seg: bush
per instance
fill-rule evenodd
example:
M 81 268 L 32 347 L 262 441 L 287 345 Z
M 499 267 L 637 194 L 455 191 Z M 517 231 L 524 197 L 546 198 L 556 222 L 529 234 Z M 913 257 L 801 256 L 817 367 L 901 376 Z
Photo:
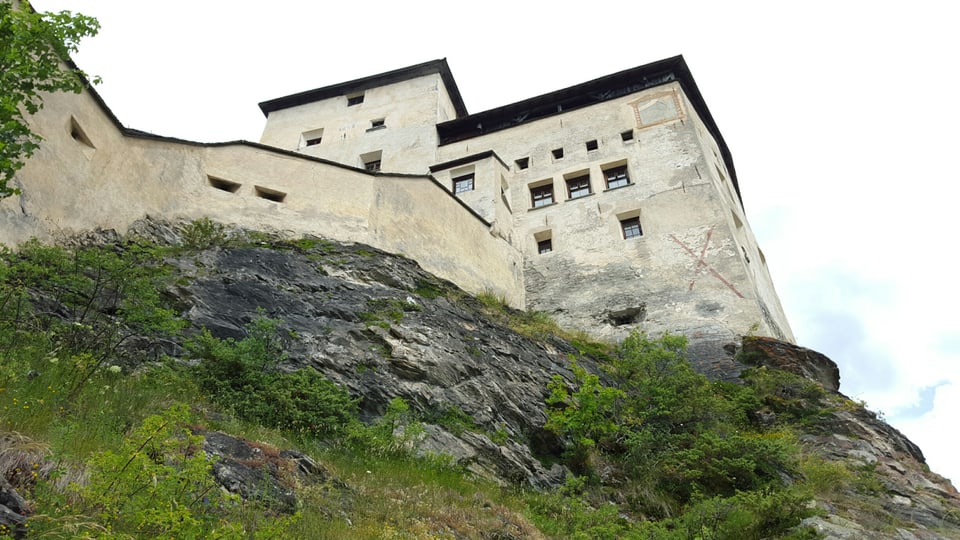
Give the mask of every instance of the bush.
M 215 403 L 233 410 L 241 418 L 295 433 L 321 438 L 328 438 L 344 434 L 351 424 L 357 422 L 357 402 L 342 389 L 311 368 L 307 368 L 291 373 L 284 373 L 277 368 L 284 356 L 277 332 L 279 321 L 261 317 L 248 326 L 248 337 L 241 340 L 215 338 L 207 331 L 189 341 L 186 346 L 202 360 L 195 370 L 196 378 L 201 390 L 207 392 Z
M 567 463 L 573 470 L 596 480 L 596 491 L 610 490 L 629 512 L 646 517 L 667 518 L 680 515 L 697 501 L 734 499 L 746 502 L 749 493 L 779 494 L 783 487 L 782 476 L 796 474 L 796 441 L 788 434 L 751 425 L 745 408 L 762 401 L 751 386 L 712 384 L 685 361 L 685 338 L 668 335 L 653 340 L 635 332 L 624 341 L 607 369 L 616 386 L 605 386 L 598 375 L 592 374 L 574 363 L 572 367 L 575 380 L 573 387 L 556 375 L 549 385 L 547 428 L 570 441 Z M 730 510 L 723 519 L 736 523 L 739 513 Z M 784 515 L 783 523 L 797 524 L 792 514 Z M 682 526 L 678 521 L 670 527 Z

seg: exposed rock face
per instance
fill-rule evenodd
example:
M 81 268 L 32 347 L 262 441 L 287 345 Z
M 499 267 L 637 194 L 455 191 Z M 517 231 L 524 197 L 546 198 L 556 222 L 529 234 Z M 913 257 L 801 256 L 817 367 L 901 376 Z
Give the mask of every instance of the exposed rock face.
M 296 450 L 279 450 L 266 445 L 245 440 L 219 432 L 204 432 L 203 452 L 215 457 L 213 473 L 219 484 L 228 491 L 249 500 L 257 500 L 272 508 L 286 512 L 294 512 L 297 507 L 296 487 L 300 484 L 326 484 L 346 494 L 347 490 L 344 484 L 331 476 L 324 467 L 308 456 Z
M 280 367 L 290 370 L 314 367 L 361 399 L 362 416 L 369 421 L 383 415 L 391 398 L 402 397 L 426 422 L 423 438 L 416 443 L 419 452 L 448 454 L 469 470 L 500 481 L 544 488 L 560 485 L 566 472 L 559 466 L 546 468 L 537 457 L 559 455 L 563 444 L 544 429 L 546 386 L 555 373 L 572 380 L 569 362 L 576 349 L 561 339 L 530 340 L 484 316 L 479 302 L 421 270 L 415 262 L 358 245 L 342 245 L 322 241 L 293 244 L 267 241 L 260 247 L 210 249 L 172 261 L 186 279 L 171 294 L 196 330 L 205 326 L 217 337 L 245 337 L 245 326 L 261 314 L 284 321 L 287 356 Z M 853 491 L 815 502 L 824 514 L 806 521 L 828 538 L 960 539 L 960 497 L 949 481 L 927 470 L 920 449 L 895 429 L 838 393 L 840 372 L 829 358 L 810 350 L 769 338 L 744 337 L 740 357 L 733 336 L 704 332 L 691 340 L 693 367 L 714 379 L 735 380 L 747 363 L 790 371 L 819 383 L 828 392 L 826 414 L 807 425 L 799 426 L 801 440 L 813 454 L 873 470 L 878 483 L 873 492 Z M 266 458 L 255 446 L 217 433 L 208 433 L 204 451 L 222 456 L 215 474 L 226 488 L 252 498 L 268 499 L 283 509 L 296 507 L 295 493 L 280 479 L 282 470 L 299 470 L 311 481 L 332 482 L 315 462 L 293 453 Z M 437 419 L 449 410 L 460 410 L 475 422 L 475 428 L 456 432 Z M 175 242 L 177 228 L 155 224 L 142 227 L 141 235 Z M 166 344 L 164 353 L 184 354 L 175 344 Z M 587 359 L 579 363 L 591 372 L 600 371 Z M 251 485 L 268 486 L 260 492 L 249 489 Z
M 809 349 L 771 338 L 755 336 L 747 336 L 742 339 L 742 357 L 751 362 L 769 366 L 796 374 L 817 382 L 827 390 L 834 392 L 839 391 L 840 377 L 838 366 L 825 355 Z
M 549 380 L 556 373 L 570 378 L 569 355 L 577 351 L 563 340 L 532 341 L 481 316 L 477 301 L 457 293 L 453 287 L 423 272 L 414 261 L 381 253 L 362 246 L 333 247 L 325 243 L 310 249 L 243 248 L 211 250 L 176 261 L 182 272 L 191 277 L 190 283 L 174 291 L 185 314 L 198 327 L 207 327 L 216 337 L 244 337 L 244 326 L 256 317 L 260 309 L 268 317 L 284 320 L 282 327 L 297 337 L 288 339 L 284 369 L 315 368 L 362 399 L 361 411 L 366 420 L 381 416 L 392 398 L 403 397 L 420 416 L 429 419 L 455 408 L 473 419 L 479 429 L 454 435 L 440 425 L 429 425 L 420 449 L 451 454 L 463 465 L 488 477 L 544 488 L 560 484 L 565 472 L 558 466 L 546 469 L 534 454 L 556 454 L 561 448 L 555 437 L 543 429 L 546 418 L 543 408 Z M 506 442 L 496 443 L 490 437 L 497 432 L 508 435 Z

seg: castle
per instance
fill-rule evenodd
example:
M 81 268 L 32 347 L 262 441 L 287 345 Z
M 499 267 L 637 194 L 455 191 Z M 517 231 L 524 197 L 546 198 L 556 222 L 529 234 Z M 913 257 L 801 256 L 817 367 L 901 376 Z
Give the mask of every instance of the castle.
M 23 194 L 0 202 L 0 242 L 13 246 L 32 237 L 48 240 L 98 227 L 122 231 L 144 216 L 178 219 L 209 218 L 221 222 L 362 243 L 413 258 L 427 270 L 474 293 L 488 290 L 517 307 L 548 312 L 562 325 L 585 329 L 600 337 L 615 338 L 638 326 L 652 333 L 673 330 L 720 344 L 748 331 L 794 341 L 763 257 L 745 217 L 731 155 L 682 57 L 677 56 L 487 111 L 468 114 L 446 60 L 438 60 L 259 103 L 267 121 L 260 142 L 197 143 L 124 128 L 95 91 L 46 96 L 44 110 L 31 118 L 33 130 L 44 138 L 43 144 L 15 179 Z

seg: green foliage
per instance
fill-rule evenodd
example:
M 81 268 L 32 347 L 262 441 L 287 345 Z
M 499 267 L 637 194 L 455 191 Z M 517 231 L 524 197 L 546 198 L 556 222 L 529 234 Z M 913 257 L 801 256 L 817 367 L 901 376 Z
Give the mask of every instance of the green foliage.
M 215 403 L 232 410 L 241 418 L 301 435 L 322 438 L 334 437 L 344 434 L 351 425 L 358 422 L 356 401 L 343 390 L 315 370 L 308 368 L 290 373 L 281 372 L 277 367 L 284 357 L 277 329 L 280 321 L 260 317 L 247 327 L 248 337 L 241 340 L 215 338 L 207 331 L 187 342 L 188 349 L 202 360 L 195 370 L 197 384 Z
M 68 92 L 79 93 L 87 84 L 86 74 L 63 65 L 71 53 L 75 53 L 82 38 L 96 35 L 100 25 L 94 18 L 65 11 L 57 13 L 37 13 L 26 2 L 17 10 L 9 0 L 0 3 L 0 199 L 20 192 L 9 184 L 15 174 L 40 145 L 41 137 L 31 131 L 24 115 L 33 115 L 43 107 L 43 92 Z
M 571 536 L 659 538 L 737 538 L 736 531 L 745 531 L 743 538 L 758 538 L 780 533 L 799 523 L 805 492 L 787 490 L 781 479 L 784 475 L 799 475 L 796 461 L 797 445 L 792 434 L 751 425 L 748 414 L 762 399 L 750 385 L 715 384 L 695 372 L 685 359 L 685 338 L 667 335 L 655 340 L 634 332 L 622 344 L 607 368 L 613 385 L 604 384 L 600 377 L 573 363 L 574 385 L 556 375 L 549 385 L 547 428 L 569 440 L 568 466 L 591 480 L 580 502 L 608 500 L 611 491 L 620 502 L 618 509 L 638 516 L 661 518 L 659 524 L 606 531 L 601 527 L 614 527 L 615 519 L 596 526 L 585 520 L 583 529 L 565 530 Z M 603 503 L 596 503 L 572 518 L 573 522 L 601 511 Z M 613 485 L 605 485 L 605 478 L 617 478 Z
M 810 380 L 786 371 L 761 367 L 747 370 L 740 376 L 753 391 L 753 395 L 758 396 L 756 409 L 765 408 L 776 413 L 782 421 L 795 422 L 804 425 L 812 425 L 829 413 L 824 401 L 827 393 L 821 386 Z
M 572 368 L 578 387 L 572 393 L 563 378 L 556 374 L 548 385 L 550 393 L 546 400 L 549 409 L 546 429 L 571 438 L 573 442 L 571 465 L 583 473 L 589 453 L 598 443 L 604 444 L 618 437 L 621 429 L 617 422 L 617 414 L 620 403 L 626 394 L 621 390 L 602 385 L 597 375 L 589 373 L 574 362 Z
M 430 423 L 436 424 L 445 428 L 450 432 L 456 435 L 460 435 L 465 431 L 471 431 L 478 432 L 480 429 L 475 420 L 471 416 L 455 405 L 444 408 L 433 415 L 428 415 L 424 420 Z
M 216 246 L 222 246 L 226 241 L 226 236 L 223 225 L 212 221 L 205 217 L 200 219 L 192 221 L 184 226 L 182 232 L 182 242 L 187 248 L 195 250 L 201 250 L 210 248 Z
M 65 496 L 50 482 L 41 482 L 37 489 L 42 506 L 31 520 L 31 531 L 39 537 L 65 538 L 92 537 L 111 539 L 137 538 L 271 538 L 281 534 L 293 523 L 291 519 L 266 518 L 249 528 L 240 517 L 245 504 L 234 495 L 227 495 L 220 487 L 211 473 L 212 463 L 201 449 L 203 437 L 193 434 L 188 426 L 194 421 L 186 404 L 176 404 L 157 415 L 150 416 L 125 437 L 118 449 L 98 451 L 88 461 L 87 481 L 80 483 L 70 483 Z

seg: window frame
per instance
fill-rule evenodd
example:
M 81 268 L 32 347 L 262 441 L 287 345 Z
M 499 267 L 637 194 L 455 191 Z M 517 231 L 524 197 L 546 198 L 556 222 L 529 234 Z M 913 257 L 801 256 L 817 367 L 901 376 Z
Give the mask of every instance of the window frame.
M 616 166 L 603 169 L 604 179 L 607 190 L 616 189 L 628 186 L 632 184 L 629 175 L 627 164 Z M 619 183 L 616 185 L 611 185 L 611 178 L 615 182 L 623 181 L 623 183 Z M 617 173 L 622 172 L 622 175 Z
M 452 190 L 454 194 L 464 193 L 475 190 L 475 173 L 470 173 L 461 175 L 452 179 Z M 469 189 L 460 189 L 461 184 L 464 184 L 469 182 Z
M 553 252 L 552 243 L 552 238 L 545 238 L 545 239 L 537 241 L 537 249 L 539 255 L 542 255 Z
M 382 159 L 377 159 L 375 160 L 371 160 L 367 162 L 364 162 L 364 168 L 369 172 L 381 172 Z
M 359 105 L 364 102 L 364 93 L 360 93 L 346 96 L 347 100 L 347 106 L 349 107 Z
M 531 208 L 533 209 L 540 208 L 552 205 L 556 203 L 556 199 L 554 191 L 554 187 L 552 182 L 536 186 L 532 186 L 529 188 L 531 197 Z
M 620 219 L 620 226 L 624 241 L 625 240 L 642 237 L 643 233 L 642 226 L 638 215 L 631 217 Z
M 592 190 L 589 173 L 581 174 L 574 177 L 565 179 L 567 190 L 568 200 L 578 199 L 593 194 Z M 578 184 L 576 192 L 574 189 L 574 183 Z M 586 193 L 582 192 L 585 187 Z M 576 196 L 575 193 L 579 193 Z

